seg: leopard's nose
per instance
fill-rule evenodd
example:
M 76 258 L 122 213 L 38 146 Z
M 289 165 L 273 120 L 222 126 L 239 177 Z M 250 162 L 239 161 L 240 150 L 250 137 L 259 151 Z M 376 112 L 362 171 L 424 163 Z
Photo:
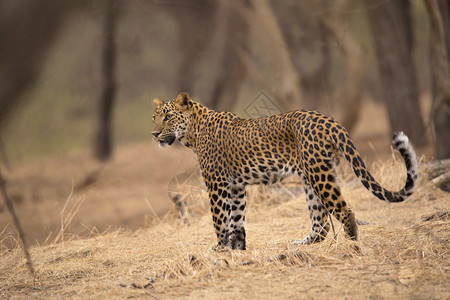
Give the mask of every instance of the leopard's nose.
M 152 132 L 152 134 L 156 139 L 160 134 L 160 132 Z

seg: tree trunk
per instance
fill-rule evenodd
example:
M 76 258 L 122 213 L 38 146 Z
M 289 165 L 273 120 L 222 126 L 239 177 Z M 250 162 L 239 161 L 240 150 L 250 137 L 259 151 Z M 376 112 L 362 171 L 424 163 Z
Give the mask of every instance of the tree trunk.
M 329 98 L 330 88 L 331 55 L 330 42 L 330 33 L 325 27 L 321 19 L 325 18 L 330 14 L 318 13 L 325 7 L 330 6 L 330 2 L 320 1 L 302 1 L 276 2 L 272 1 L 272 6 L 283 33 L 284 38 L 294 66 L 301 79 L 302 104 L 304 109 L 319 109 L 323 99 Z
M 302 87 L 302 91 L 304 98 L 304 102 L 307 102 L 310 109 L 317 109 L 322 105 L 322 100 L 329 96 L 330 90 L 330 85 L 331 63 L 330 34 L 325 28 L 324 24 L 320 23 L 316 38 L 320 46 L 319 51 L 321 58 L 320 64 L 315 71 L 308 76 L 300 72 Z
M 278 84 L 274 92 L 277 99 L 283 108 L 288 110 L 291 109 L 298 108 L 302 101 L 301 84 L 300 77 L 296 69 L 295 69 L 283 35 L 279 25 L 273 12 L 270 4 L 268 0 L 253 0 L 251 3 L 256 13 L 256 17 L 263 26 L 264 34 L 268 39 L 273 54 L 278 64 L 277 68 Z
M 218 1 L 216 7 L 214 25 L 214 32 L 210 40 L 209 39 L 208 52 L 212 55 L 210 63 L 212 71 L 206 85 L 203 88 L 203 93 L 212 109 L 218 109 L 221 97 L 226 87 L 226 83 L 227 79 L 237 63 L 236 58 L 233 54 L 233 49 L 229 42 L 230 20 L 232 11 L 230 7 Z M 231 59 L 226 63 L 227 58 Z
M 185 5 L 181 5 L 182 1 L 178 2 L 161 2 L 161 5 L 166 4 L 168 12 L 174 16 L 178 27 L 179 33 L 178 37 L 181 60 L 177 70 L 176 87 L 179 92 L 187 92 L 192 95 L 196 95 L 203 99 L 202 92 L 199 96 L 195 89 L 198 76 L 194 73 L 198 70 L 202 56 L 204 56 L 206 48 L 213 36 L 214 20 L 219 3 L 215 1 L 201 0 L 191 0 L 185 2 Z
M 115 74 L 116 60 L 115 34 L 117 14 L 116 0 L 105 0 L 106 6 L 103 33 L 103 54 L 102 61 L 103 83 L 103 88 L 101 96 L 99 100 L 98 120 L 95 144 L 95 157 L 100 160 L 103 161 L 110 159 L 112 152 L 112 131 L 111 127 L 112 111 L 115 98 L 116 90 Z
M 343 91 L 338 94 L 339 103 L 344 106 L 342 123 L 346 129 L 350 132 L 354 129 L 359 117 L 362 100 L 363 89 L 365 74 L 365 65 L 363 60 L 364 58 L 362 51 L 357 43 L 353 38 L 350 33 L 346 33 L 346 29 L 344 23 L 344 15 L 336 13 L 333 16 L 325 17 L 325 15 L 318 15 L 321 21 L 339 45 L 345 61 L 345 79 Z M 337 9 L 337 12 L 344 11 L 348 1 L 340 1 Z
M 87 3 L 83 1 L 67 1 L 55 0 L 53 1 L 0 1 L 0 122 L 1 126 L 13 108 L 23 101 L 22 95 L 37 79 L 48 52 L 68 16 Z
M 406 132 L 413 142 L 417 145 L 424 145 L 426 141 L 424 126 L 420 110 L 417 81 L 412 56 L 412 46 L 413 42 L 412 33 L 412 27 L 410 15 L 410 4 L 409 0 L 366 0 L 366 3 L 370 26 L 373 35 L 378 63 L 380 80 L 382 84 L 384 100 L 387 106 L 391 130 L 394 131 L 401 130 Z
M 427 6 L 430 23 L 430 51 L 431 67 L 434 89 L 432 114 L 431 117 L 433 123 L 434 133 L 435 155 L 437 159 L 444 159 L 450 157 L 450 65 L 449 61 L 450 55 L 449 51 L 450 47 L 450 31 L 449 27 L 450 11 L 450 6 L 448 2 L 444 0 L 424 0 Z
M 241 85 L 246 75 L 246 68 L 242 60 L 241 52 L 247 53 L 249 51 L 248 40 L 248 25 L 245 19 L 241 15 L 236 12 L 235 1 L 229 1 L 227 4 L 219 0 L 218 5 L 216 31 L 215 35 L 211 42 L 210 48 L 213 53 L 217 53 L 216 58 L 215 75 L 211 84 L 210 97 L 212 108 L 227 111 L 232 110 L 237 100 L 238 93 Z M 249 3 L 246 1 L 241 1 L 242 9 L 249 9 Z M 226 94 L 226 102 L 224 97 Z

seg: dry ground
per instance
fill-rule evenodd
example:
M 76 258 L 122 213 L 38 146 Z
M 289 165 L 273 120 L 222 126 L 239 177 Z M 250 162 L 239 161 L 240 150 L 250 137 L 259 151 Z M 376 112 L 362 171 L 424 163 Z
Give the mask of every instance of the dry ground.
M 172 177 L 181 172 L 193 172 L 197 168 L 193 153 L 183 147 L 177 147 L 161 150 L 151 142 L 121 147 L 115 154 L 114 160 L 102 166 L 92 159 L 89 153 L 80 152 L 54 156 L 13 164 L 12 170 L 5 172 L 8 182 L 8 188 L 28 238 L 29 244 L 45 244 L 46 240 L 53 241 L 61 226 L 61 214 L 73 187 L 72 199 L 63 214 L 67 215 L 77 202 L 82 202 L 79 213 L 75 214 L 70 227 L 70 232 L 77 235 L 85 236 L 93 232 L 113 231 L 123 227 L 134 230 L 147 225 L 155 215 L 163 215 L 172 207 L 167 197 L 167 187 Z M 12 219 L 1 199 L 0 204 L 0 228 L 4 233 L 15 232 L 11 225 Z
M 119 147 L 113 161 L 100 166 L 85 152 L 71 153 L 12 164 L 12 170 L 5 171 L 9 189 L 31 245 L 30 250 L 37 274 L 34 278 L 28 273 L 21 249 L 17 247 L 15 231 L 5 207 L 0 204 L 0 299 L 17 298 L 128 298 L 136 297 L 154 299 L 186 298 L 227 299 L 234 296 L 253 299 L 266 298 L 310 298 L 319 299 L 342 298 L 391 298 L 448 299 L 450 295 L 450 195 L 430 186 L 423 175 L 418 192 L 404 203 L 392 204 L 381 202 L 364 189 L 343 163 L 340 171 L 343 194 L 359 219 L 370 223 L 359 227 L 360 241 L 351 243 L 343 237 L 341 225 L 334 219 L 334 230 L 322 244 L 307 246 L 294 246 L 292 241 L 308 235 L 310 225 L 305 200 L 298 183 L 289 180 L 287 185 L 268 188 L 252 187 L 249 193 L 247 224 L 247 251 L 214 252 L 209 249 L 216 243 L 206 197 L 195 176 L 179 188 L 174 176 L 183 183 L 187 174 L 196 173 L 195 156 L 188 150 L 177 146 L 161 151 L 151 142 Z M 362 120 L 369 120 L 377 113 L 377 122 L 362 122 L 352 135 L 374 175 L 387 188 L 398 189 L 404 181 L 404 165 L 398 158 L 394 161 L 390 152 L 385 115 L 374 102 L 363 110 Z M 174 183 L 189 205 L 191 214 L 186 222 L 178 219 L 173 204 L 168 200 L 167 192 L 173 189 Z M 418 150 L 419 155 L 429 153 L 430 149 Z
M 359 227 L 360 241 L 351 243 L 344 238 L 340 224 L 334 219 L 335 234 L 331 233 L 324 243 L 308 246 L 293 246 L 292 241 L 303 237 L 309 230 L 308 214 L 303 195 L 298 194 L 295 183 L 288 185 L 289 189 L 283 187 L 265 188 L 254 187 L 249 193 L 249 207 L 247 229 L 249 248 L 245 251 L 215 252 L 210 249 L 215 240 L 210 218 L 204 205 L 207 196 L 200 191 L 191 206 L 196 215 L 189 217 L 190 226 L 178 219 L 174 210 L 162 217 L 154 219 L 148 228 L 133 232 L 119 231 L 94 235 L 88 238 L 32 247 L 31 252 L 37 273 L 35 278 L 28 274 L 20 248 L 4 249 L 0 255 L 0 298 L 54 298 L 125 298 L 134 297 L 154 299 L 187 298 L 227 299 L 231 297 L 258 298 L 311 298 L 318 299 L 341 298 L 390 298 L 447 299 L 450 295 L 450 195 L 434 188 L 423 179 L 417 193 L 404 203 L 392 204 L 381 202 L 350 178 L 349 169 L 341 168 L 343 193 L 359 219 L 370 223 Z M 404 170 L 401 162 L 397 160 L 375 166 L 373 174 L 386 186 L 391 188 L 400 186 L 405 177 L 399 175 L 399 170 Z

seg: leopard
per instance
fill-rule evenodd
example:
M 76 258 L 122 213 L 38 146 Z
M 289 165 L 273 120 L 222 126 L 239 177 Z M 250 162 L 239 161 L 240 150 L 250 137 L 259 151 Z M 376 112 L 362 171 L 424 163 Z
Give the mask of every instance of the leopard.
M 348 162 L 353 172 L 365 188 L 381 200 L 389 202 L 402 202 L 415 192 L 418 182 L 418 166 L 416 154 L 407 135 L 400 131 L 393 133 L 392 144 L 394 149 L 400 152 L 406 167 L 406 179 L 403 188 L 397 192 L 390 191 L 381 186 L 370 173 L 349 134 L 343 126 L 331 117 L 316 111 L 308 110 L 297 110 L 275 115 L 257 118 L 242 118 L 230 112 L 212 110 L 194 100 L 187 93 L 182 92 L 174 99 L 163 101 L 159 99 L 153 99 L 154 106 L 152 134 L 154 140 L 162 147 L 170 146 L 176 141 L 191 149 L 196 155 L 202 178 L 207 190 L 214 229 L 218 242 L 212 249 L 219 251 L 246 250 L 246 218 L 247 198 L 246 187 L 250 185 L 267 185 L 277 183 L 289 176 L 298 176 L 302 182 L 309 212 L 311 224 L 310 233 L 305 238 L 292 241 L 296 245 L 308 245 L 323 241 L 330 230 L 331 215 L 341 223 L 346 237 L 355 242 L 358 238 L 357 221 L 354 213 L 345 200 L 337 183 L 337 174 L 336 167 L 342 157 Z

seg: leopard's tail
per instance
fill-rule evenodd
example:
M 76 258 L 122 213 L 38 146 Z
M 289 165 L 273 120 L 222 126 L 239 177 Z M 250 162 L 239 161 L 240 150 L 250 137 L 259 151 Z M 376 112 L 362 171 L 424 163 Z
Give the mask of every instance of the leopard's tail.
M 351 141 L 347 133 L 346 136 L 348 141 L 342 139 L 343 135 L 333 136 L 334 142 L 336 146 L 344 155 L 346 159 L 350 164 L 355 174 L 361 181 L 364 186 L 375 196 L 382 200 L 390 202 L 402 202 L 413 193 L 417 186 L 418 182 L 418 165 L 415 152 L 407 136 L 403 132 L 399 131 L 394 133 L 392 141 L 394 149 L 399 151 L 406 165 L 407 175 L 406 181 L 404 186 L 399 192 L 392 192 L 385 189 L 375 180 L 366 167 L 360 155 Z

